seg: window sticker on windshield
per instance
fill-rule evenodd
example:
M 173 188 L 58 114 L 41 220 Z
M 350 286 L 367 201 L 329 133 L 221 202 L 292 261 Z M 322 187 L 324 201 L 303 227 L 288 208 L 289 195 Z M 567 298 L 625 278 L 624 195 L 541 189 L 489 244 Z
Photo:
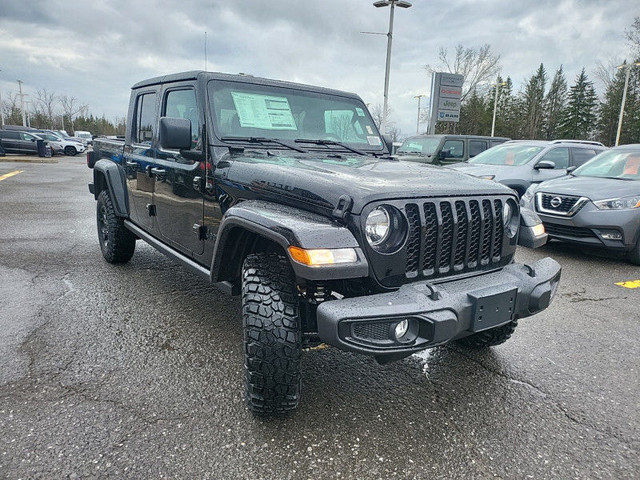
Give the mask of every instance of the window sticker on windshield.
M 362 109 L 358 107 L 356 107 L 356 111 L 358 116 L 360 117 L 364 117 L 365 115 L 363 109 Z
M 418 143 L 409 143 L 408 148 L 413 149 L 420 152 L 422 151 L 422 145 Z
M 373 135 L 373 130 L 370 125 L 366 125 L 366 129 L 369 135 Z
M 235 92 L 231 92 L 238 116 L 239 122 L 241 127 L 249 127 L 266 129 L 271 130 L 297 130 L 296 124 L 286 97 L 279 97 L 248 93 Z
M 376 136 L 367 136 L 367 138 L 369 145 L 375 146 L 379 146 L 383 144 L 382 143 L 380 137 Z

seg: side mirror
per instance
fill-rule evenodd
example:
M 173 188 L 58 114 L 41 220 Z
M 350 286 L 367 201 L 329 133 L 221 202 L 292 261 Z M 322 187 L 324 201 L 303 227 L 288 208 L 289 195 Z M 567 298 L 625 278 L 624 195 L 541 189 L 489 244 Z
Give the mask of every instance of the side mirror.
M 387 134 L 383 134 L 382 137 L 384 143 L 387 148 L 390 155 L 394 153 L 393 150 L 393 138 L 392 136 Z
M 160 117 L 158 136 L 161 149 L 166 149 L 189 150 L 191 147 L 191 142 L 192 138 L 191 133 L 191 124 L 190 120 L 186 119 L 166 117 Z
M 438 158 L 441 160 L 445 160 L 450 153 L 450 151 L 445 150 L 441 150 L 438 155 Z
M 553 161 L 547 160 L 542 160 L 533 167 L 538 170 L 541 169 L 555 169 L 556 167 L 555 163 Z
M 574 171 L 575 169 L 576 171 L 577 166 L 571 166 L 566 169 L 567 173 L 570 173 Z
M 37 140 L 34 138 L 29 139 L 32 141 L 30 142 L 34 142 Z

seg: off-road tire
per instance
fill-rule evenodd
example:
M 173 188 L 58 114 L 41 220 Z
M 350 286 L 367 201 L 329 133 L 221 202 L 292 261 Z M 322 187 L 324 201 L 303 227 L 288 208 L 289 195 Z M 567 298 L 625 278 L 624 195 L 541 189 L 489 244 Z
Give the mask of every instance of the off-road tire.
M 505 325 L 480 332 L 468 336 L 456 341 L 459 344 L 469 348 L 480 349 L 499 345 L 507 341 L 514 332 L 518 324 L 518 320 L 514 320 Z
M 248 255 L 244 261 L 242 273 L 242 307 L 244 334 L 245 360 L 245 396 L 247 405 L 250 411 L 259 416 L 288 413 L 296 409 L 299 402 L 301 387 L 300 363 L 302 338 L 300 325 L 298 301 L 293 272 L 290 265 L 285 257 L 276 253 L 259 253 Z
M 96 209 L 97 215 L 97 226 L 99 243 L 103 256 L 107 262 L 112 264 L 125 263 L 130 260 L 134 253 L 136 240 L 135 235 L 124 226 L 124 219 L 116 215 L 111 198 L 107 190 L 102 190 L 98 196 Z

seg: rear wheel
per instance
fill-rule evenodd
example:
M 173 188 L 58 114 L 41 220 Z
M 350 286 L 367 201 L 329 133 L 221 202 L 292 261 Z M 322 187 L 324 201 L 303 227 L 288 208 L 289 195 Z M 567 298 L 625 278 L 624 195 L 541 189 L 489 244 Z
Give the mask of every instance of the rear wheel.
M 66 146 L 64 149 L 64 151 L 65 155 L 70 156 L 74 156 L 78 153 L 76 148 L 72 146 Z
M 300 360 L 302 339 L 297 296 L 293 272 L 285 256 L 274 253 L 260 253 L 248 255 L 243 264 L 242 281 L 242 303 L 245 355 L 245 394 L 248 407 L 255 415 L 283 414 L 295 410 L 299 402 L 301 387 Z
M 136 239 L 133 233 L 124 226 L 124 219 L 116 215 L 112 201 L 107 190 L 100 191 L 97 201 L 97 227 L 100 246 L 103 256 L 108 263 L 125 263 L 130 260 L 134 252 Z
M 468 347 L 478 349 L 499 345 L 507 341 L 514 332 L 518 324 L 518 320 L 514 320 L 505 325 L 480 332 L 468 336 L 456 341 L 459 344 Z

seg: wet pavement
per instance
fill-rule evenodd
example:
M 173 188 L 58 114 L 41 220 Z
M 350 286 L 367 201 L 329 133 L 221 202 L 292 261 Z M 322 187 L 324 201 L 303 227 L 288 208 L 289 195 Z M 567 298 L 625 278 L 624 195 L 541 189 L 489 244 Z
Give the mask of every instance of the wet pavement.
M 81 156 L 50 164 L 3 163 L 0 158 L 0 176 L 21 169 L 22 173 L 0 180 L 0 478 L 249 478 L 253 479 L 346 478 L 635 478 L 640 470 L 640 370 L 640 289 L 626 289 L 614 283 L 640 279 L 640 268 L 619 260 L 587 255 L 570 246 L 554 243 L 536 251 L 519 249 L 518 260 L 528 262 L 550 255 L 564 266 L 559 295 L 550 309 L 522 322 L 508 343 L 481 353 L 454 346 L 441 347 L 383 367 L 371 359 L 328 348 L 303 354 L 303 396 L 300 408 L 292 417 L 266 420 L 254 418 L 243 405 L 242 336 L 238 299 L 226 296 L 140 241 L 132 261 L 122 266 L 110 266 L 101 258 L 95 230 L 95 204 L 86 186 L 92 177 Z

